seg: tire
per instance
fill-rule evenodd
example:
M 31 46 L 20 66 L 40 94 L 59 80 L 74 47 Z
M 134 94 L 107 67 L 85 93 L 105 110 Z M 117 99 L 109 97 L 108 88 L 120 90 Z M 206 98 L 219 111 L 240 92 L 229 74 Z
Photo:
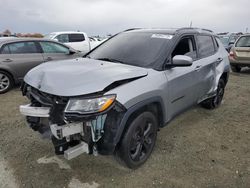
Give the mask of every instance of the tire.
M 232 65 L 231 68 L 233 72 L 240 72 L 241 71 L 241 67 L 236 65 Z
M 128 168 L 135 169 L 142 165 L 148 159 L 152 152 L 156 141 L 158 126 L 158 122 L 156 117 L 152 112 L 146 111 L 140 114 L 129 123 L 128 128 L 125 133 L 121 141 L 121 143 L 119 147 L 116 152 L 116 158 L 118 157 L 117 161 L 128 167 Z
M 7 92 L 13 87 L 14 83 L 12 76 L 8 73 L 4 71 L 0 71 L 0 94 L 6 93 Z
M 213 109 L 217 108 L 221 104 L 224 94 L 225 85 L 225 81 L 222 79 L 220 79 L 217 87 L 216 96 L 213 97 L 208 99 L 201 103 L 202 107 L 206 108 L 207 109 Z

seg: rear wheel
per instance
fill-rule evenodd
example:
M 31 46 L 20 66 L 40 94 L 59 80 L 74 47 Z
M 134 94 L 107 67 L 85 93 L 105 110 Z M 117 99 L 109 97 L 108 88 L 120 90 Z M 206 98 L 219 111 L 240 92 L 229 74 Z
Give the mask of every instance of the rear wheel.
M 157 119 L 153 113 L 151 112 L 146 111 L 137 116 L 128 126 L 129 126 L 122 140 L 121 144 L 116 153 L 116 155 L 120 159 L 118 160 L 123 162 L 126 166 L 133 169 L 137 168 L 143 164 L 149 157 L 153 150 L 156 141 L 157 133 L 158 122 Z
M 233 72 L 240 72 L 241 71 L 241 67 L 236 65 L 232 65 L 231 68 Z
M 224 95 L 225 83 L 225 81 L 221 78 L 219 81 L 217 88 L 216 95 L 213 97 L 208 99 L 201 103 L 201 104 L 204 108 L 211 109 L 217 108 L 221 103 Z
M 0 94 L 6 93 L 8 91 L 12 88 L 14 83 L 11 75 L 4 71 L 0 71 Z

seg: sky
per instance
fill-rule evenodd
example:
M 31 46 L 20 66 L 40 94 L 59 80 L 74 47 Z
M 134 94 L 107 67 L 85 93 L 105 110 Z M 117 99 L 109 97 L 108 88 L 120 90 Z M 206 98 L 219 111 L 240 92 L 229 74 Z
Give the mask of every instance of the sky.
M 129 28 L 170 28 L 189 27 L 191 22 L 193 27 L 198 27 L 210 29 L 216 32 L 222 32 L 227 31 L 231 32 L 240 31 L 245 32 L 247 27 L 250 31 L 250 13 L 249 9 L 250 5 L 250 0 L 38 0 L 0 0 L 0 33 L 7 29 L 14 33 L 40 33 L 45 34 L 57 31 L 83 31 L 91 35 L 99 35 L 114 34 Z

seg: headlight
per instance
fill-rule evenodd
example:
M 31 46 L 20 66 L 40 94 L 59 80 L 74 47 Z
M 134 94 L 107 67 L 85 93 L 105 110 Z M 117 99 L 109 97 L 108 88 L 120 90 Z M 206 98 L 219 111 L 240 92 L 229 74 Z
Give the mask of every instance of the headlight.
M 106 95 L 108 96 L 104 96 L 96 98 L 74 98 L 70 99 L 65 109 L 65 112 L 71 113 L 75 113 L 86 114 L 93 113 L 102 112 L 109 108 L 113 103 L 115 100 L 116 96 L 114 95 Z

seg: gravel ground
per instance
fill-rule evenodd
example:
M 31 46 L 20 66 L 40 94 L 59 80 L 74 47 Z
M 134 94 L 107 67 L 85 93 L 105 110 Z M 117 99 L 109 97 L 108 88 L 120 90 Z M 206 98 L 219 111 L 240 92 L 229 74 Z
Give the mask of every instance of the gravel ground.
M 19 187 L 37 187 L 69 188 L 124 187 L 165 187 L 177 188 L 181 187 L 238 188 L 250 188 L 250 122 L 250 70 L 248 69 L 238 74 L 232 73 L 226 89 L 225 97 L 221 107 L 215 110 L 207 110 L 198 106 L 177 117 L 159 132 L 155 149 L 149 160 L 140 168 L 134 171 L 122 167 L 111 157 L 98 156 L 98 157 L 83 155 L 68 162 L 63 158 L 54 155 L 52 144 L 46 140 L 42 140 L 39 135 L 26 126 L 25 120 L 20 114 L 18 110 L 18 106 L 27 102 L 25 98 L 21 96 L 19 89 L 17 88 L 6 94 L 0 96 L 0 187 L 8 187 L 12 188 Z

